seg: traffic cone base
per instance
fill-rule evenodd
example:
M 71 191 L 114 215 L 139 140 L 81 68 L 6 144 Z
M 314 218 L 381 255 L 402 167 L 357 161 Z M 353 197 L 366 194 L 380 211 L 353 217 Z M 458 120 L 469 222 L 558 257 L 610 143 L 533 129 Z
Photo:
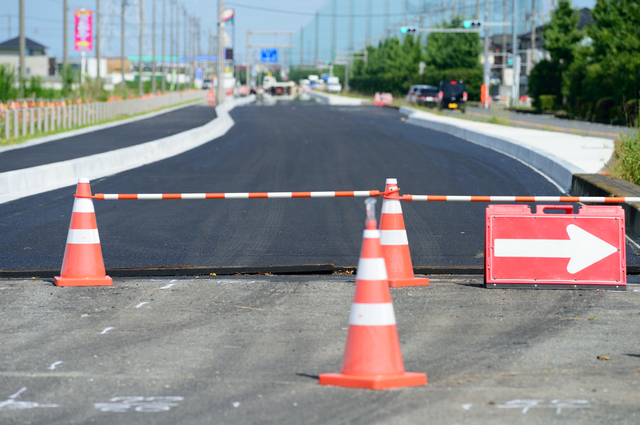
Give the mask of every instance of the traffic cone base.
M 401 287 L 424 286 L 429 286 L 429 279 L 425 278 L 413 277 L 415 278 L 399 279 L 389 279 L 389 287 Z
M 364 389 L 379 390 L 404 387 L 427 385 L 427 375 L 423 373 L 404 372 L 396 375 L 352 375 L 331 373 L 327 374 L 320 374 L 319 379 L 320 385 L 325 385 Z
M 102 277 L 75 278 L 55 276 L 55 280 L 56 286 L 113 286 L 112 278 L 108 276 Z

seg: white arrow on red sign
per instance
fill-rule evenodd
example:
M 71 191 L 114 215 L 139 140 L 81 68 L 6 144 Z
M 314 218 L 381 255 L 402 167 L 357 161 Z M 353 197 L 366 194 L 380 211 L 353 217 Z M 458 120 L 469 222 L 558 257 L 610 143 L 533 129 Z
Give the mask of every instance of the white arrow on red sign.
M 600 261 L 618 251 L 617 248 L 577 226 L 572 224 L 566 228 L 569 239 L 494 239 L 494 257 L 544 258 L 571 258 L 566 268 L 570 274 L 574 274 Z

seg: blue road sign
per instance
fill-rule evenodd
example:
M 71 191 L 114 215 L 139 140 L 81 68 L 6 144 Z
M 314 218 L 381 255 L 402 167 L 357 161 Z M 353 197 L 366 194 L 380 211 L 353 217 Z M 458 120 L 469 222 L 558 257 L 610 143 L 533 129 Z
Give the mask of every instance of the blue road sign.
M 261 62 L 264 63 L 277 63 L 278 61 L 278 54 L 277 49 L 261 49 Z

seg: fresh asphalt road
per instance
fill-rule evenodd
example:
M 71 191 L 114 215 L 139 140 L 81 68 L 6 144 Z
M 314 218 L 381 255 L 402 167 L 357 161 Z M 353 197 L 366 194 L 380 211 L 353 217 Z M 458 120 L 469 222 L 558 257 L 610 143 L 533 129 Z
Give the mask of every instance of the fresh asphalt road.
M 634 284 L 625 292 L 507 290 L 482 288 L 482 279 L 466 277 L 432 277 L 430 287 L 396 288 L 392 292 L 405 370 L 428 374 L 428 386 L 378 391 L 319 386 L 317 375 L 340 371 L 354 286 L 353 275 L 320 277 L 249 276 L 189 279 L 116 279 L 112 288 L 57 288 L 42 280 L 0 280 L 0 424 L 28 424 L 269 424 L 288 425 L 311 424 L 507 424 L 638 424 L 640 420 L 640 349 L 636 332 L 640 326 L 640 286 Z
M 182 108 L 141 120 L 75 136 L 65 138 L 23 148 L 15 149 L 0 153 L 0 172 L 4 172 L 78 158 L 120 149 L 174 135 L 205 124 L 214 119 L 216 115 L 213 107 L 198 104 Z
M 481 276 L 431 276 L 431 286 L 391 290 L 406 371 L 427 373 L 429 386 L 376 392 L 319 386 L 316 375 L 340 370 L 354 285 L 353 275 L 326 276 L 249 276 L 185 278 L 115 278 L 113 287 L 59 288 L 49 280 L 0 280 L 0 424 L 326 424 L 580 424 L 605 423 L 638 424 L 640 415 L 640 362 L 637 330 L 640 325 L 640 289 L 636 275 L 626 292 L 483 289 Z M 558 195 L 558 190 L 541 176 L 514 160 L 450 136 L 405 124 L 397 112 L 378 108 L 344 108 L 290 103 L 273 106 L 247 106 L 231 112 L 236 124 L 224 137 L 174 158 L 93 182 L 93 191 L 109 193 L 355 190 L 383 189 L 385 177 L 397 177 L 404 194 Z M 362 199 L 159 201 L 95 201 L 106 267 L 328 263 L 357 265 L 365 216 Z M 60 268 L 73 200 L 71 187 L 0 205 L 0 262 L 3 270 Z M 414 265 L 482 265 L 484 204 L 403 203 Z M 630 261 L 637 261 L 633 245 L 627 245 Z
M 236 124 L 225 136 L 178 156 L 92 182 L 93 193 L 250 192 L 277 191 L 382 190 L 387 177 L 397 177 L 402 193 L 445 195 L 559 195 L 559 190 L 542 176 L 514 159 L 448 135 L 406 124 L 396 111 L 371 107 L 339 107 L 294 102 L 269 106 L 251 105 L 231 111 Z M 195 266 L 199 267 L 328 264 L 355 266 L 358 260 L 364 216 L 363 198 L 284 199 L 153 201 L 95 201 L 95 206 L 105 264 L 107 268 Z M 70 187 L 0 205 L 2 244 L 0 248 L 0 270 L 32 270 L 59 269 L 64 251 L 75 187 Z M 485 203 L 403 203 L 404 215 L 414 266 L 482 266 L 483 258 Z M 637 263 L 636 248 L 629 244 L 629 261 Z

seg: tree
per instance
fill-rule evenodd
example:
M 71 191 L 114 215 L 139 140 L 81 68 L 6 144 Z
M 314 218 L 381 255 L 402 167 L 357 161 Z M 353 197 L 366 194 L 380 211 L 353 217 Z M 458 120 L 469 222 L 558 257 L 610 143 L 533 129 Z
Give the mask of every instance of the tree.
M 471 69 L 481 67 L 478 59 L 482 51 L 479 35 L 478 33 L 430 33 L 427 38 L 425 60 L 427 67 L 436 70 L 461 69 Z M 456 17 L 444 28 L 462 28 L 462 18 Z

